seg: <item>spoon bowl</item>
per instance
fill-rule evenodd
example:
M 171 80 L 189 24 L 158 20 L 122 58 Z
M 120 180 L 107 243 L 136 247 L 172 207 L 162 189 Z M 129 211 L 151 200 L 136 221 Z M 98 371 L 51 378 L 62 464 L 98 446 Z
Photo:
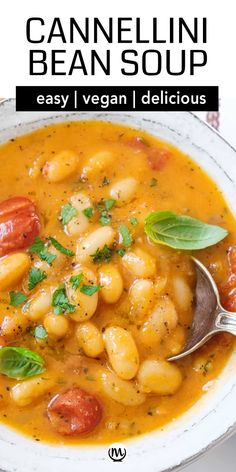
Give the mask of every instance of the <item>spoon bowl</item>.
M 197 278 L 193 312 L 193 322 L 185 345 L 182 351 L 176 355 L 169 358 L 168 361 L 173 361 L 178 360 L 192 353 L 208 341 L 214 335 L 221 332 L 227 332 L 236 336 L 236 313 L 226 311 L 221 305 L 219 293 L 216 283 L 208 270 L 198 259 L 191 257 L 196 267 L 196 274 Z

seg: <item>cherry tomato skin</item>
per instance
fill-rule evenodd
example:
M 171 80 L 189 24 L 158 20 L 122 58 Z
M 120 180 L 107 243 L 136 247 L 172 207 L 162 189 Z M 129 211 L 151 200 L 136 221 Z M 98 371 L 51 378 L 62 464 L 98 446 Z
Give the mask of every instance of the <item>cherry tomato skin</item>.
M 0 203 L 0 256 L 3 256 L 13 251 L 25 248 L 31 244 L 40 231 L 40 222 L 34 203 L 29 199 L 25 197 L 13 197 Z
M 236 245 L 233 246 L 231 246 L 228 250 L 228 258 L 229 274 L 228 278 L 225 283 L 221 285 L 220 290 L 221 300 L 223 307 L 229 311 L 236 311 Z
M 70 436 L 76 436 L 81 434 L 90 433 L 98 424 L 101 420 L 102 416 L 102 408 L 98 400 L 94 396 L 79 388 L 73 388 L 63 393 L 56 395 L 49 403 L 47 411 L 48 417 L 52 425 L 57 431 L 60 434 Z
M 129 145 L 138 151 L 142 151 L 146 153 L 148 162 L 151 169 L 154 170 L 159 171 L 163 170 L 171 154 L 169 150 L 165 149 L 161 149 L 156 147 L 149 146 L 142 138 L 138 137 L 134 137 L 133 139 L 129 141 Z

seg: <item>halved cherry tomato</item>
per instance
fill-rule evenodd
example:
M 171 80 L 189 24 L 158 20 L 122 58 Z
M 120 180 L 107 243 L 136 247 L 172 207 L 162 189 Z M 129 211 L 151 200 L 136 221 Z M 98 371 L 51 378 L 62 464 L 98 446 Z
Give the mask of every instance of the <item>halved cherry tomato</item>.
M 48 406 L 47 413 L 50 421 L 57 432 L 63 435 L 68 435 L 72 436 L 84 433 L 89 433 L 95 428 L 102 418 L 102 408 L 99 402 L 94 396 L 79 388 L 73 388 L 63 393 L 56 395 L 51 401 Z
M 30 245 L 39 233 L 40 229 L 40 223 L 35 206 L 31 200 L 25 197 L 18 196 L 20 197 L 13 197 L 0 203 L 0 256 L 6 255 L 9 252 L 24 248 Z
M 146 153 L 149 165 L 150 166 L 152 170 L 156 170 L 158 171 L 162 170 L 165 166 L 171 154 L 169 150 L 167 149 L 163 149 L 151 146 L 148 145 L 142 138 L 138 137 L 134 137 L 133 139 L 129 141 L 129 145 L 134 148 L 140 151 L 144 151 Z
M 228 310 L 231 311 L 236 311 L 236 246 L 233 246 L 229 248 L 228 252 L 228 256 L 229 274 L 227 281 L 220 287 L 220 292 L 222 305 Z

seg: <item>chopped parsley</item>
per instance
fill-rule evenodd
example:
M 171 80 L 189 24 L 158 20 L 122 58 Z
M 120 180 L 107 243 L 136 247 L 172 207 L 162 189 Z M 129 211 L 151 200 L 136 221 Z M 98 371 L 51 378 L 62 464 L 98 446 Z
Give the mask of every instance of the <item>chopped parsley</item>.
M 91 207 L 87 207 L 89 208 L 85 208 L 83 211 L 82 209 L 82 212 L 89 220 L 93 215 L 93 208 Z
M 81 283 L 83 277 L 83 273 L 80 273 L 80 274 L 72 276 L 70 279 L 70 283 L 71 283 L 73 289 L 76 290 L 78 289 Z
M 80 292 L 85 294 L 89 296 L 92 296 L 94 294 L 102 288 L 102 286 L 98 285 L 84 285 L 80 288 Z
M 65 284 L 62 284 L 54 291 L 52 299 L 52 305 L 54 309 L 54 313 L 58 315 L 63 314 L 72 313 L 76 310 L 76 306 L 70 303 L 68 298 L 66 292 Z
M 34 330 L 34 334 L 35 338 L 42 340 L 46 338 L 47 338 L 47 331 L 45 329 L 42 325 L 37 325 L 39 326 L 36 326 Z
M 35 267 L 33 267 L 29 272 L 29 279 L 28 286 L 29 290 L 31 290 L 39 283 L 44 280 L 47 276 L 45 272 Z
M 71 220 L 74 217 L 78 214 L 77 210 L 69 203 L 66 203 L 61 209 L 60 217 L 59 218 L 63 225 L 67 225 Z
M 157 179 L 153 177 L 150 182 L 150 187 L 154 187 L 157 186 L 157 182 L 158 183 Z
M 70 256 L 74 256 L 76 254 L 73 251 L 67 248 L 66 248 L 59 243 L 55 238 L 51 237 L 48 238 L 54 247 L 60 252 L 66 255 Z
M 126 251 L 124 248 L 119 248 L 121 249 L 117 249 L 116 252 L 120 257 L 123 257 L 125 255 Z
M 108 262 L 111 260 L 112 256 L 112 249 L 110 248 L 105 244 L 102 250 L 98 249 L 97 249 L 95 253 L 91 255 L 92 258 L 94 263 L 107 262 Z
M 102 181 L 102 186 L 106 186 L 110 184 L 110 180 L 105 176 Z
M 15 306 L 13 307 L 18 307 L 18 306 L 23 304 L 27 299 L 27 296 L 20 292 L 11 291 L 9 294 L 10 296 L 10 305 Z
M 45 243 L 38 237 L 37 237 L 29 248 L 29 252 L 34 253 L 36 253 L 38 256 L 42 261 L 46 261 L 49 265 L 52 265 L 52 263 L 56 258 L 57 256 L 47 251 Z
M 120 224 L 119 227 L 119 231 L 122 238 L 122 243 L 123 243 L 125 247 L 130 247 L 132 245 L 133 239 L 131 234 L 128 228 L 125 224 Z
M 130 222 L 133 226 L 137 226 L 138 224 L 138 219 L 135 217 L 131 217 L 129 221 L 130 221 Z
M 103 226 L 109 225 L 111 221 L 111 219 L 109 215 L 106 210 L 103 210 L 101 213 L 101 215 L 99 219 L 100 224 Z
M 105 201 L 104 199 L 104 204 L 107 211 L 108 211 L 115 205 L 116 201 L 117 200 L 111 199 L 106 199 Z

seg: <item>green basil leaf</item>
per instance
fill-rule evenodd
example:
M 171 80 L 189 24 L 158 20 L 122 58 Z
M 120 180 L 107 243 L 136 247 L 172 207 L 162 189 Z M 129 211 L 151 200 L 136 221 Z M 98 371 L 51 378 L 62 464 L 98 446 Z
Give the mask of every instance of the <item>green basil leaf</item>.
M 103 226 L 109 225 L 111 221 L 111 219 L 106 210 L 105 210 L 101 212 L 101 215 L 99 219 L 100 224 Z
M 132 245 L 133 239 L 131 234 L 128 228 L 125 224 L 121 224 L 119 227 L 119 231 L 122 238 L 122 242 L 126 248 Z
M 28 286 L 29 290 L 32 290 L 35 286 L 46 278 L 47 278 L 47 276 L 45 272 L 35 267 L 33 267 L 29 272 L 29 279 Z
M 57 257 L 56 255 L 49 252 L 45 250 L 44 250 L 39 253 L 39 256 L 41 260 L 46 262 L 51 266 L 53 262 L 56 258 Z
M 116 252 L 120 257 L 123 257 L 125 255 L 126 251 L 125 249 L 121 248 L 119 249 L 117 249 Z
M 129 221 L 130 221 L 130 222 L 133 226 L 137 226 L 138 224 L 138 219 L 135 217 L 131 217 Z
M 29 252 L 34 253 L 36 253 L 38 256 L 42 261 L 46 261 L 49 265 L 52 265 L 52 263 L 56 258 L 57 256 L 47 251 L 45 243 L 38 237 L 37 237 L 29 248 Z
M 10 297 L 10 305 L 17 307 L 18 306 L 22 304 L 27 300 L 27 296 L 21 293 L 22 292 L 16 292 L 12 291 L 9 293 Z
M 103 249 L 99 250 L 98 248 L 95 253 L 91 255 L 91 257 L 94 263 L 99 263 L 104 261 L 106 262 L 110 262 L 112 258 L 112 249 L 111 249 L 106 245 L 104 245 Z
M 20 380 L 40 374 L 45 371 L 44 364 L 44 359 L 38 354 L 32 351 L 25 348 L 19 347 L 12 347 L 4 347 L 0 349 L 0 373 L 8 376 L 8 377 Z
M 172 211 L 160 211 L 156 212 L 150 213 L 146 219 L 144 228 L 147 235 L 154 242 L 166 245 L 179 250 L 199 250 L 214 245 L 223 239 L 228 235 L 228 231 L 218 226 L 207 224 L 197 219 L 184 215 L 178 215 Z
M 60 219 L 63 225 L 67 225 L 71 220 L 74 217 L 78 214 L 77 210 L 69 203 L 67 203 L 61 208 Z
M 29 252 L 40 254 L 39 253 L 44 250 L 44 242 L 40 239 L 42 238 L 36 237 L 34 241 L 31 246 L 30 246 L 28 250 L 29 250 Z
M 66 255 L 70 256 L 74 256 L 75 254 L 74 252 L 67 248 L 66 248 L 59 243 L 55 238 L 51 237 L 47 238 L 49 239 L 54 247 L 60 252 Z
M 80 288 L 80 292 L 81 292 L 89 296 L 91 296 L 101 289 L 102 287 L 99 285 L 84 285 Z
M 116 201 L 117 200 L 111 199 L 106 199 L 105 201 L 104 199 L 104 204 L 107 211 L 108 211 L 115 205 Z

